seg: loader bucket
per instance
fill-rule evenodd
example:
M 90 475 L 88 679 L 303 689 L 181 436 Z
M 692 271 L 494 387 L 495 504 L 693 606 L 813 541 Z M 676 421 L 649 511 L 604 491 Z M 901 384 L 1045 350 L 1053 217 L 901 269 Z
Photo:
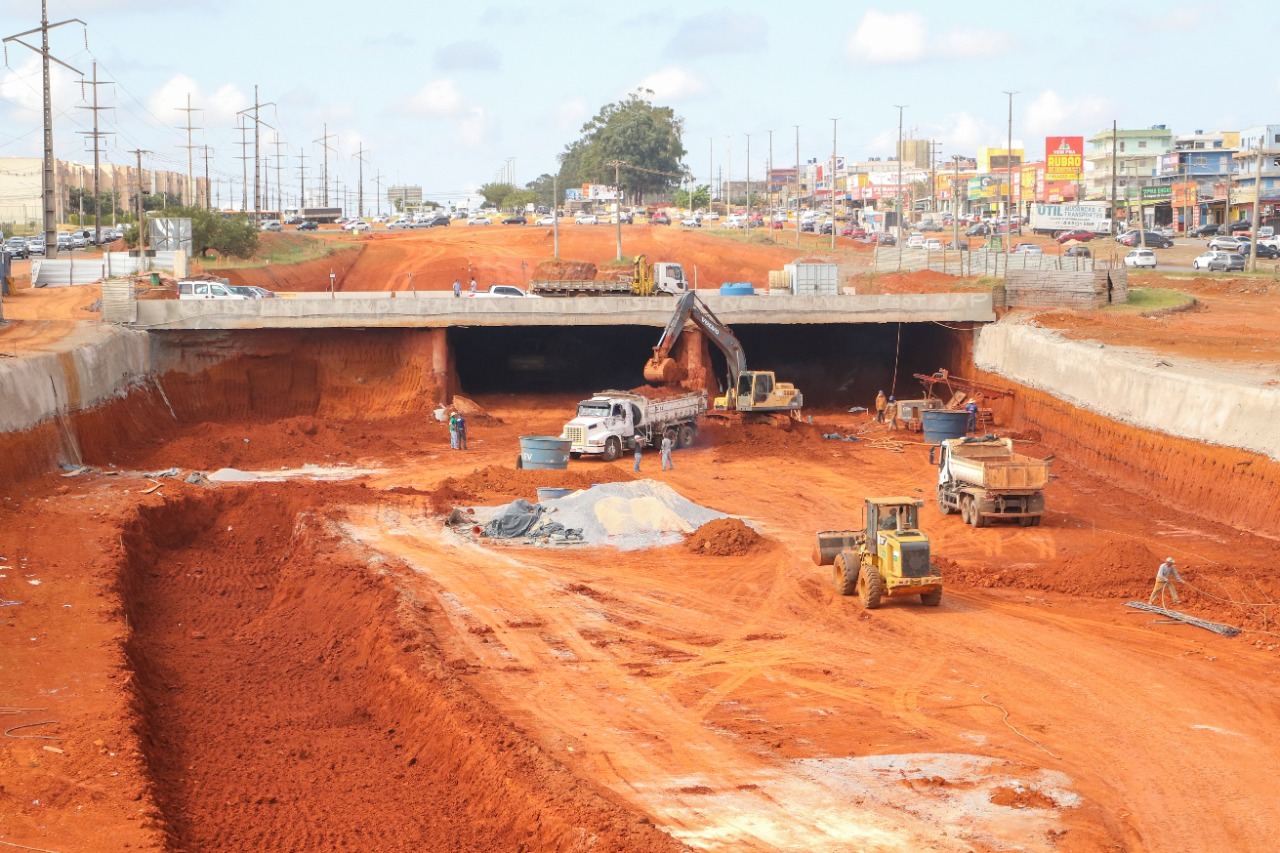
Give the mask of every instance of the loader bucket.
M 844 550 L 857 550 L 856 538 L 860 531 L 840 530 L 836 531 L 822 531 L 817 533 L 812 559 L 816 565 L 832 565 L 836 557 Z
M 652 358 L 645 364 L 644 375 L 647 382 L 654 385 L 665 385 L 680 381 L 683 377 L 683 372 L 680 366 L 673 358 Z

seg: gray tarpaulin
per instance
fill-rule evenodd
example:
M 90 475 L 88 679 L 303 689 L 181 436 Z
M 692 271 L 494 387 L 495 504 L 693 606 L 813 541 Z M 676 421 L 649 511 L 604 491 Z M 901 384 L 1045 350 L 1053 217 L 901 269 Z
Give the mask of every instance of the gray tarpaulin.
M 543 507 L 522 499 L 518 499 L 507 506 L 484 527 L 483 536 L 495 538 L 517 538 L 526 536 L 538 521 L 543 511 Z

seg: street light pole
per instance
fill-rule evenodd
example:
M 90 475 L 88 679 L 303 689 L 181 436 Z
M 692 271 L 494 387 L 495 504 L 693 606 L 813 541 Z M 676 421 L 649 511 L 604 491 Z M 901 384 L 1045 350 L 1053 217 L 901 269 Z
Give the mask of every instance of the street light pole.
M 1005 243 L 1006 265 L 1007 270 L 1007 259 L 1011 250 L 1013 217 L 1012 148 L 1012 113 L 1013 96 L 1018 92 L 1007 91 L 1003 92 L 1008 96 L 1008 114 L 1006 160 L 1007 169 L 1008 193 L 1006 212 L 1006 238 Z
M 621 261 L 622 257 L 621 226 L 621 203 L 622 195 L 620 181 L 620 167 L 627 164 L 622 161 L 614 160 L 606 164 L 614 166 L 615 170 L 615 174 L 616 214 L 615 218 L 616 228 L 616 260 Z
M 898 246 L 902 246 L 904 240 L 903 217 L 904 219 L 902 188 L 903 175 L 902 160 L 903 112 L 908 105 L 895 105 L 899 110 L 898 142 L 896 155 L 898 163 L 896 193 L 896 200 L 898 223 Z
M 795 146 L 796 165 L 795 186 L 796 246 L 800 246 L 800 237 L 801 231 L 800 218 L 800 164 L 799 141 L 799 126 L 794 126 L 796 135 Z
M 837 167 L 837 128 L 838 118 L 832 118 L 833 126 L 833 142 L 830 179 L 831 183 L 831 248 L 834 252 L 835 246 L 836 221 L 836 189 Z

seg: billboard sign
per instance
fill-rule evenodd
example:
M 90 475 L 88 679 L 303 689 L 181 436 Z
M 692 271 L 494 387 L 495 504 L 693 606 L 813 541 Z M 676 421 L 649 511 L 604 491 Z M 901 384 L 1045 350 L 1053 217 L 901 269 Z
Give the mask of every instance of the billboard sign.
M 1083 170 L 1083 136 L 1054 136 L 1046 138 L 1046 181 L 1078 181 Z

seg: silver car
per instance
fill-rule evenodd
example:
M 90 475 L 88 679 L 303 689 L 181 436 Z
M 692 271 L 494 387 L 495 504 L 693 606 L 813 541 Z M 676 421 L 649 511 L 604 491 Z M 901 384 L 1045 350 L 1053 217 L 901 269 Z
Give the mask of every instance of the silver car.
M 1192 261 L 1192 269 L 1198 270 L 1245 271 L 1245 259 L 1243 255 L 1235 254 L 1222 251 L 1208 251 L 1199 256 Z

